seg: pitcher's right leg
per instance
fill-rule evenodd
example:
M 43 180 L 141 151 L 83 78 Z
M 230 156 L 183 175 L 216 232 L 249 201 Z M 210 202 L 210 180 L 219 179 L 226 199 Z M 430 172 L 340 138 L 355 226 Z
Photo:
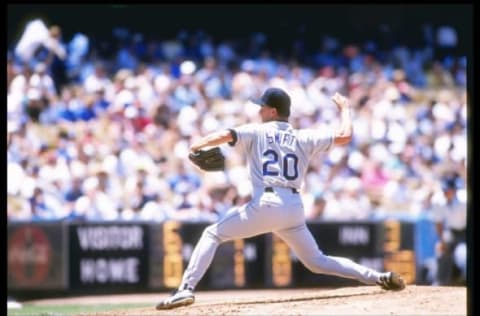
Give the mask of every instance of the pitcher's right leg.
M 374 270 L 356 263 L 349 259 L 340 257 L 328 256 L 321 251 L 311 233 L 308 229 L 305 223 L 292 228 L 280 230 L 274 232 L 287 243 L 289 247 L 293 250 L 301 262 L 310 270 L 315 273 L 334 275 L 346 278 L 355 279 L 365 284 L 376 284 L 380 279 L 383 273 Z

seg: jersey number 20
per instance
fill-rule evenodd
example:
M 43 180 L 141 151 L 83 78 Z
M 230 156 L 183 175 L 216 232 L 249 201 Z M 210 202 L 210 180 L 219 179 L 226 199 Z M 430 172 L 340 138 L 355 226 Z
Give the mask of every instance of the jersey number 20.
M 295 180 L 298 176 L 298 157 L 292 153 L 288 153 L 284 155 L 282 159 L 280 159 L 279 155 L 275 150 L 269 149 L 263 153 L 263 156 L 269 157 L 269 159 L 263 163 L 263 175 L 274 176 L 278 176 L 279 172 L 276 170 L 269 170 L 269 165 L 280 163 L 280 171 L 282 169 L 283 177 L 288 180 Z

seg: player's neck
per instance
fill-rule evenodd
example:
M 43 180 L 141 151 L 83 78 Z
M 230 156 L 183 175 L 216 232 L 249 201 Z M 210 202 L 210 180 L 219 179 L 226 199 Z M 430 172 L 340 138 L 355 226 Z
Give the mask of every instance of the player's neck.
M 280 117 L 277 117 L 273 118 L 267 121 L 270 122 L 276 122 L 274 121 L 287 122 L 288 124 L 288 118 Z

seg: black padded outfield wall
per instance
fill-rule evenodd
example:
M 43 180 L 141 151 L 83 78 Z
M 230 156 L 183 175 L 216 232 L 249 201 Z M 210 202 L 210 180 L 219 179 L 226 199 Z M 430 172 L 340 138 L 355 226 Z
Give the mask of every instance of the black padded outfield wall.
M 380 271 L 389 270 L 394 270 L 402 273 L 408 283 L 415 283 L 416 275 L 414 244 L 414 224 L 393 220 L 384 222 L 323 222 L 309 223 L 308 226 L 321 250 L 328 255 L 346 257 L 358 263 Z M 342 286 L 361 285 L 358 281 L 339 277 L 312 273 L 300 261 L 288 246 L 277 236 L 270 234 L 266 238 L 266 246 L 265 285 L 272 287 L 333 286 Z
M 69 225 L 69 280 L 71 289 L 101 289 L 105 291 L 112 290 L 135 289 L 146 288 L 149 271 L 149 244 L 150 240 L 148 224 L 140 223 L 102 222 L 104 223 L 75 223 Z
M 218 247 L 214 258 L 210 267 L 197 286 L 198 289 L 208 289 L 264 287 L 264 273 L 263 268 L 265 264 L 264 245 L 264 235 L 242 240 L 234 240 L 223 243 Z M 150 287 L 155 288 L 175 288 L 179 286 L 183 273 L 187 266 L 195 246 L 200 238 L 203 231 L 208 225 L 204 223 L 182 223 L 170 221 L 165 223 L 160 227 L 152 228 L 152 255 L 150 260 L 152 264 L 150 278 Z
M 48 290 L 82 293 L 118 293 L 132 290 L 141 291 L 169 290 L 178 287 L 196 244 L 209 223 L 185 223 L 169 221 L 162 223 L 132 222 L 95 222 L 85 223 L 65 222 L 8 224 L 8 290 L 19 297 L 28 292 L 40 296 Z M 315 274 L 308 270 L 285 243 L 274 234 L 264 234 L 252 238 L 228 241 L 219 246 L 211 265 L 196 289 L 272 288 L 293 287 L 329 287 L 359 285 L 358 281 L 331 276 Z M 386 221 L 344 222 L 312 222 L 307 225 L 324 254 L 349 258 L 358 263 L 379 270 L 394 270 L 400 272 L 411 285 L 418 281 L 415 241 L 421 231 L 415 229 L 415 222 L 390 220 Z M 434 246 L 424 244 L 423 248 Z
M 7 281 L 9 290 L 39 289 L 44 290 L 59 290 L 68 288 L 67 271 L 66 263 L 68 256 L 66 249 L 67 243 L 64 232 L 65 226 L 58 222 L 42 223 L 9 223 L 7 230 L 7 252 Z
M 198 289 L 242 288 L 258 287 L 326 286 L 345 286 L 358 284 L 357 281 L 330 276 L 315 274 L 306 269 L 289 247 L 274 234 L 267 234 L 243 240 L 234 240 L 221 244 L 218 248 L 212 264 L 198 285 Z M 383 222 L 328 222 L 308 223 L 309 227 L 320 248 L 325 254 L 350 258 L 354 261 L 381 271 L 392 268 L 399 269 L 412 284 L 415 280 L 415 261 L 413 237 L 413 224 L 396 221 Z M 151 268 L 150 283 L 151 288 L 175 288 L 180 284 L 183 272 L 187 265 L 194 248 L 208 224 L 202 223 L 189 223 L 167 222 L 161 227 L 152 228 L 152 254 L 150 260 L 153 264 Z

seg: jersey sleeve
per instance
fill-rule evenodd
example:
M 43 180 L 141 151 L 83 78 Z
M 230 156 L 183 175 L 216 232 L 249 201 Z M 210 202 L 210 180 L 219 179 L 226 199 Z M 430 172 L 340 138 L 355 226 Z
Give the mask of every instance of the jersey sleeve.
M 229 129 L 233 139 L 232 141 L 228 143 L 231 146 L 237 146 L 242 147 L 246 149 L 250 148 L 255 135 L 255 131 L 259 130 L 257 124 L 245 124 L 232 129 Z
M 310 155 L 313 155 L 320 152 L 326 152 L 332 147 L 334 138 L 333 131 L 332 127 L 327 129 L 307 129 L 302 131 L 302 137 L 306 145 L 306 148 Z

